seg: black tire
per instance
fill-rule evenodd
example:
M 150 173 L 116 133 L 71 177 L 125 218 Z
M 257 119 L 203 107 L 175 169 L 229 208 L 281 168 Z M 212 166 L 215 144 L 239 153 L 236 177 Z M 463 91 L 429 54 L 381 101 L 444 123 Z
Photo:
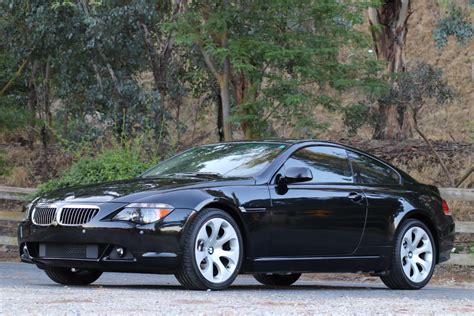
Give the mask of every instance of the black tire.
M 182 242 L 183 252 L 178 269 L 175 274 L 176 278 L 183 287 L 193 290 L 205 290 L 209 289 L 214 290 L 221 290 L 230 286 L 238 275 L 242 263 L 243 253 L 243 247 L 244 247 L 239 227 L 233 218 L 227 213 L 219 209 L 213 208 L 207 208 L 200 211 L 193 220 L 189 223 L 182 236 Z M 202 226 L 207 222 L 214 218 L 220 218 L 225 220 L 231 224 L 236 233 L 239 245 L 239 257 L 237 261 L 235 270 L 229 278 L 225 282 L 216 283 L 208 281 L 201 273 L 195 259 L 195 245 L 197 236 Z
M 48 277 L 55 282 L 60 284 L 67 285 L 87 285 L 92 283 L 98 279 L 103 273 L 99 271 L 83 270 L 78 270 L 73 272 L 71 268 L 65 268 L 51 267 L 49 268 L 45 268 L 44 270 Z
M 271 286 L 289 286 L 296 282 L 300 277 L 302 273 L 294 273 L 292 274 L 255 274 L 253 275 L 255 279 L 259 282 L 264 285 Z
M 407 290 L 415 290 L 420 289 L 427 285 L 433 274 L 435 266 L 437 250 L 435 241 L 429 228 L 425 224 L 418 220 L 410 219 L 402 223 L 394 239 L 394 245 L 390 270 L 387 275 L 381 276 L 381 279 L 386 286 L 392 289 Z M 423 229 L 427 234 L 432 246 L 432 255 L 433 257 L 430 271 L 425 279 L 420 282 L 414 282 L 407 277 L 403 271 L 401 253 L 401 249 L 403 237 L 408 230 L 414 227 L 418 227 Z

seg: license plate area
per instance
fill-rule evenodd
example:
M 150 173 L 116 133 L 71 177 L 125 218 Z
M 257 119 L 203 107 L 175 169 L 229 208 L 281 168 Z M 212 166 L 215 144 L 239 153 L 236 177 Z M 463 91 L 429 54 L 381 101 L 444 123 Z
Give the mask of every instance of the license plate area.
M 99 245 L 95 244 L 82 244 L 76 243 L 72 244 L 50 243 L 40 243 L 39 246 L 38 253 L 40 258 L 47 258 L 70 259 L 99 259 Z

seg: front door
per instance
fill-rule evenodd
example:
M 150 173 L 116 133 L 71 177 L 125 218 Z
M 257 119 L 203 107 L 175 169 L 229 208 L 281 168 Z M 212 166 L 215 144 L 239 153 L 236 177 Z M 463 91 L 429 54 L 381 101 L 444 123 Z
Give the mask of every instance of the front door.
M 311 169 L 313 177 L 312 181 L 290 184 L 283 186 L 275 184 L 271 185 L 270 192 L 272 201 L 271 214 L 272 229 L 271 244 L 271 256 L 280 256 L 302 257 L 309 256 L 335 256 L 352 254 L 358 247 L 365 225 L 367 210 L 367 205 L 365 196 L 361 189 L 354 183 L 346 151 L 342 148 L 326 146 L 312 146 L 300 149 L 293 154 L 285 163 L 279 171 L 282 175 L 288 167 L 306 167 Z

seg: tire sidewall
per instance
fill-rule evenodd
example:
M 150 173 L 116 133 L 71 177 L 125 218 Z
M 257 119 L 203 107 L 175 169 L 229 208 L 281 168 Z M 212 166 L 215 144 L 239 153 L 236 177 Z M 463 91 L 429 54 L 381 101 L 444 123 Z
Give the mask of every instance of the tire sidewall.
M 226 288 L 231 285 L 239 273 L 243 258 L 243 241 L 239 227 L 234 219 L 227 213 L 219 209 L 207 208 L 209 209 L 202 210 L 203 213 L 198 213 L 194 221 L 196 222 L 192 226 L 192 231 L 190 235 L 190 240 L 183 241 L 192 244 L 188 249 L 192 258 L 191 263 L 194 271 L 202 283 L 209 289 L 218 290 Z M 202 226 L 208 221 L 215 218 L 220 218 L 224 219 L 230 223 L 236 232 L 239 244 L 239 259 L 237 263 L 236 268 L 231 277 L 227 281 L 219 283 L 213 283 L 207 280 L 201 273 L 195 259 L 195 244 L 198 233 Z
M 414 289 L 418 289 L 422 288 L 428 284 L 433 274 L 436 263 L 436 257 L 437 251 L 436 244 L 434 240 L 433 236 L 429 228 L 425 224 L 420 221 L 416 220 L 409 220 L 404 223 L 397 235 L 395 259 L 398 264 L 397 265 L 400 269 L 400 273 L 405 281 L 407 283 Z M 432 246 L 433 252 L 433 260 L 431 268 L 429 273 L 427 277 L 421 282 L 413 282 L 406 276 L 402 266 L 401 259 L 401 248 L 403 237 L 407 231 L 414 227 L 419 227 L 423 229 L 427 234 L 430 240 Z

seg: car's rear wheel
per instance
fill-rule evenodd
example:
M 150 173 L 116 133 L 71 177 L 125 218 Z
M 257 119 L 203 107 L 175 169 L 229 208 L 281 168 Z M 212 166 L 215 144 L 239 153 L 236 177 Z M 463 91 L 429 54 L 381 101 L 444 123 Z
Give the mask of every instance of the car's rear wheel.
M 256 280 L 262 284 L 269 286 L 289 286 L 296 282 L 300 277 L 302 273 L 294 273 L 290 274 L 255 274 L 253 275 Z
M 392 259 L 391 268 L 388 274 L 381 277 L 382 281 L 391 289 L 421 289 L 429 282 L 433 274 L 436 260 L 436 245 L 429 229 L 425 224 L 418 220 L 410 219 L 402 224 L 396 236 L 395 241 Z
M 87 285 L 94 282 L 101 276 L 102 272 L 98 271 L 84 270 L 80 270 L 72 268 L 66 268 L 51 267 L 43 269 L 50 279 L 57 283 L 65 285 Z
M 230 286 L 237 276 L 241 265 L 243 253 L 243 244 L 241 234 L 238 226 L 234 219 L 227 213 L 219 209 L 208 208 L 199 212 L 186 230 L 183 236 L 183 254 L 181 264 L 175 276 L 182 285 L 189 289 L 197 289 L 201 290 L 206 289 L 220 290 Z

